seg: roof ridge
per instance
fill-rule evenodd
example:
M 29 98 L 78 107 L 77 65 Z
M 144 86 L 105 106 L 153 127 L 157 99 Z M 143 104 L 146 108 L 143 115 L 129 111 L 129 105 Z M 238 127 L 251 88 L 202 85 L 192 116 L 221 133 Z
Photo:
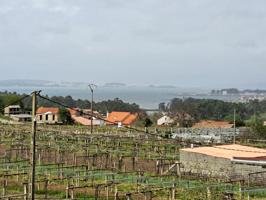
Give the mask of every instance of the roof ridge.
M 128 113 L 122 120 L 122 122 L 129 118 L 131 115 L 131 113 Z

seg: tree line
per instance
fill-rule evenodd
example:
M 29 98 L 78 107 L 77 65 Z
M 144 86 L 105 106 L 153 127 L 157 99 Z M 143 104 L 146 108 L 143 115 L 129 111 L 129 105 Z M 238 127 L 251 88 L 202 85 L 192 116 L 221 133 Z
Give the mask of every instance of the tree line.
M 259 139 L 266 139 L 266 127 L 264 123 L 266 120 L 266 101 L 253 100 L 247 103 L 243 103 L 227 102 L 221 100 L 205 99 L 193 99 L 195 98 L 182 99 L 174 98 L 168 104 L 162 103 L 159 104 L 159 110 L 162 112 L 166 112 L 172 116 L 180 116 L 184 116 L 184 113 L 191 116 L 190 120 L 194 120 L 190 124 L 192 124 L 200 120 L 223 120 L 228 121 L 233 124 L 234 120 L 234 110 L 236 110 L 236 126 L 243 126 L 250 127 L 250 131 L 248 137 L 253 137 Z M 182 121 L 184 125 L 184 119 L 179 119 L 182 125 Z M 188 124 L 186 121 L 185 124 Z
M 108 112 L 116 111 L 139 112 L 141 112 L 140 106 L 135 103 L 129 103 L 125 102 L 118 98 L 116 98 L 112 100 L 108 100 L 97 102 L 93 102 L 93 108 L 99 112 L 105 114 Z M 3 108 L 13 103 L 19 104 L 24 110 L 31 110 L 32 102 L 31 103 L 31 98 L 29 97 L 25 99 L 20 102 L 19 99 L 20 99 L 24 96 L 26 96 L 25 94 L 21 94 L 6 92 L 0 92 L 0 106 L 2 114 L 3 112 Z M 51 96 L 53 97 L 45 96 L 48 98 L 56 102 L 58 102 L 69 107 L 74 108 L 87 109 L 91 108 L 91 103 L 89 100 L 79 99 L 73 99 L 73 97 L 69 95 L 64 97 L 62 96 Z M 57 104 L 49 101 L 38 97 L 37 102 L 38 102 L 38 106 L 53 107 L 61 107 Z
M 179 113 L 186 113 L 192 116 L 196 121 L 204 119 L 223 120 L 229 120 L 227 121 L 233 120 L 234 112 L 234 108 L 236 111 L 236 118 L 239 123 L 241 123 L 255 115 L 260 116 L 266 112 L 266 101 L 261 101 L 253 100 L 248 103 L 244 103 L 226 102 L 221 100 L 205 99 L 199 99 L 189 98 L 185 99 L 173 98 L 168 105 L 164 103 L 159 104 L 159 110 L 165 112 L 171 113 L 171 114 L 175 115 Z

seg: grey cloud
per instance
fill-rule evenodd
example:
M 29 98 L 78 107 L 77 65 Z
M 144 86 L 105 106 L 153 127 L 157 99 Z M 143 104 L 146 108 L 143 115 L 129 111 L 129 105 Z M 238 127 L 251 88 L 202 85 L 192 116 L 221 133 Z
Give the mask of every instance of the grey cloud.
M 258 47 L 257 43 L 254 41 L 250 41 L 252 40 L 248 41 L 242 41 L 238 43 L 236 43 L 237 48 L 238 47 L 245 48 L 254 48 Z
M 19 0 L 0 0 L 0 68 L 5 70 L 5 75 L 2 79 L 34 78 L 45 79 L 43 73 L 53 71 L 46 79 L 53 80 L 57 79 L 69 81 L 85 81 L 89 78 L 101 82 L 112 82 L 168 84 L 201 86 L 205 87 L 211 85 L 217 86 L 234 85 L 238 86 L 245 85 L 245 80 L 253 85 L 263 81 L 266 70 L 265 66 L 266 40 L 266 2 L 262 0 L 252 1 L 246 0 L 133 0 Z M 241 77 L 237 78 L 234 75 L 241 70 Z M 79 74 L 78 79 L 73 73 Z M 14 69 L 18 74 L 13 74 Z M 62 69 L 65 73 L 61 74 Z

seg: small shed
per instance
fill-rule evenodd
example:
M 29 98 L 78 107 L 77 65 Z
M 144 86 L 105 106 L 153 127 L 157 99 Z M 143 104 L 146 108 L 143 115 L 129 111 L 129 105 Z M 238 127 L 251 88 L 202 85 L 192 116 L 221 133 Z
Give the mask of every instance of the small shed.
M 250 173 L 265 171 L 266 169 L 266 149 L 257 148 L 246 146 L 234 144 L 232 145 L 224 145 L 209 147 L 187 148 L 180 150 L 180 161 L 184 167 L 183 171 L 195 174 L 207 175 L 211 177 L 218 177 L 229 178 L 237 175 L 246 176 Z

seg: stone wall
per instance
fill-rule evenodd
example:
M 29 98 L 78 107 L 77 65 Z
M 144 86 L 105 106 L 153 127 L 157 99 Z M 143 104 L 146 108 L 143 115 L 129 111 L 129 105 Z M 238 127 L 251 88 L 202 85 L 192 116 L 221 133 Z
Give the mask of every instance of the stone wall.
M 181 161 L 183 167 L 182 171 L 187 173 L 207 175 L 211 177 L 219 177 L 225 179 L 227 179 L 233 176 L 238 175 L 245 177 L 250 173 L 262 171 L 266 171 L 264 170 L 266 169 L 261 166 L 242 164 L 238 164 L 232 163 L 230 159 L 220 158 L 206 155 L 192 152 L 188 152 L 180 150 L 180 163 Z
M 266 169 L 261 166 L 257 165 L 240 164 L 234 163 L 232 165 L 232 171 L 236 174 L 240 174 L 238 175 L 246 176 L 246 178 L 248 174 L 251 173 L 266 171 Z

